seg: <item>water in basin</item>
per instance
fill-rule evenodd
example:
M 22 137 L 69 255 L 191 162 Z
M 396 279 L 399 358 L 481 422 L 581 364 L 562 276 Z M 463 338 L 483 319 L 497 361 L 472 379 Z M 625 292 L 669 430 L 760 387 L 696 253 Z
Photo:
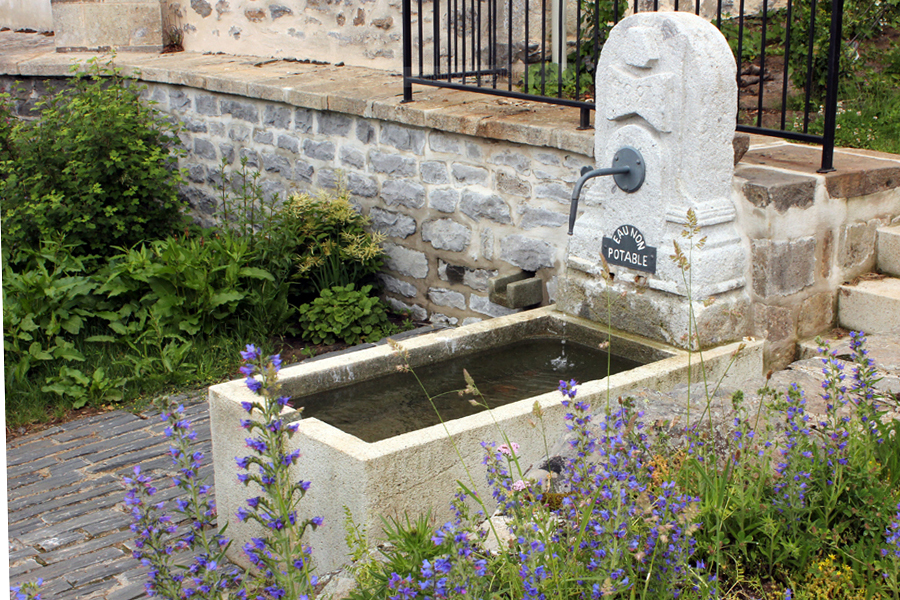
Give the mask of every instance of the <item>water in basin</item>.
M 368 442 L 374 442 L 440 423 L 435 407 L 445 421 L 467 416 L 485 409 L 470 404 L 470 399 L 483 400 L 471 395 L 460 395 L 457 391 L 465 388 L 463 368 L 469 372 L 488 406 L 492 408 L 548 392 L 557 388 L 561 379 L 574 379 L 580 382 L 597 379 L 636 367 L 642 363 L 609 354 L 599 349 L 561 339 L 544 337 L 524 339 L 516 343 L 459 357 L 417 368 L 414 372 L 398 372 L 332 390 L 292 399 L 291 406 L 303 408 L 304 418 L 314 417 Z M 432 406 L 416 377 L 420 380 L 435 402 Z

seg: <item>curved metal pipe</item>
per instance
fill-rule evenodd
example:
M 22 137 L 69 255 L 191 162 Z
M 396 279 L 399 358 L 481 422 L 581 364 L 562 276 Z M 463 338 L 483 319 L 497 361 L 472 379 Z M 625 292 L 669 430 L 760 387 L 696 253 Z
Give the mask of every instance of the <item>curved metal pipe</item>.
M 620 167 L 597 168 L 593 170 L 585 171 L 577 182 L 573 191 L 570 208 L 569 225 L 568 235 L 572 236 L 578 208 L 578 203 L 582 188 L 586 181 L 595 177 L 622 174 L 629 174 L 632 168 L 628 166 L 622 166 Z

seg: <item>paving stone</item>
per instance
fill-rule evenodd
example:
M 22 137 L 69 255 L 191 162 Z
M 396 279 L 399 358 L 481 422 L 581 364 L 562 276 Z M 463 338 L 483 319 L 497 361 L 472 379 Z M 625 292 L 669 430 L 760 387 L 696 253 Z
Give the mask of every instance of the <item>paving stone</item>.
M 49 445 L 36 446 L 32 444 L 7 452 L 7 463 L 8 467 L 35 461 L 46 456 L 56 455 L 60 455 L 70 450 L 80 447 L 89 443 L 92 437 L 82 437 L 63 443 L 52 443 Z
M 125 443 L 103 451 L 94 453 L 88 457 L 91 463 L 96 463 L 131 452 L 142 450 L 149 447 L 167 443 L 167 439 L 160 436 L 142 436 L 142 438 L 125 440 Z
M 103 598 L 108 585 L 107 581 L 102 581 L 86 586 L 81 586 L 62 592 L 56 594 L 55 597 L 60 600 L 66 600 L 70 599 L 77 600 L 93 600 Z
M 74 484 L 84 477 L 84 474 L 74 471 L 70 471 L 53 476 L 43 477 L 39 480 L 29 485 L 17 488 L 17 494 L 24 496 L 56 489 Z
M 169 446 L 168 442 L 164 442 L 156 446 L 151 446 L 141 451 L 115 456 L 85 469 L 85 473 L 97 473 L 109 471 L 114 471 L 123 467 L 131 467 L 142 464 L 144 461 L 154 459 L 159 456 L 167 454 Z
M 13 480 L 21 476 L 49 467 L 58 463 L 57 457 L 50 455 L 52 456 L 46 456 L 30 463 L 17 465 L 16 467 L 7 467 L 7 475 L 8 479 Z
M 13 577 L 33 571 L 42 567 L 42 565 L 32 558 L 14 564 L 10 560 L 9 572 L 9 576 Z
M 43 562 L 48 565 L 73 558 L 82 554 L 88 553 L 108 547 L 116 547 L 134 539 L 135 535 L 130 529 L 122 531 L 118 531 L 111 534 L 100 537 L 96 537 L 88 541 L 47 552 L 42 553 L 40 557 Z
M 57 442 L 66 442 L 81 437 L 93 437 L 105 427 L 113 427 L 131 420 L 133 416 L 126 413 L 117 412 L 114 412 L 88 419 L 83 422 L 74 421 L 63 425 L 65 431 L 53 436 Z
M 7 452 L 7 467 L 31 461 L 53 453 L 60 447 L 52 438 L 39 439 L 34 440 L 24 445 L 21 450 L 17 450 L 15 455 L 10 451 Z
M 93 490 L 97 486 L 101 487 L 112 482 L 116 482 L 119 480 L 109 475 L 105 475 L 91 480 L 86 480 L 61 492 L 57 490 L 34 495 L 26 497 L 20 497 L 17 495 L 8 499 L 8 510 L 18 515 L 22 514 L 23 509 L 34 506 L 55 501 L 62 503 L 67 503 L 69 498 L 76 494 Z
M 86 553 L 66 561 L 47 566 L 39 570 L 39 576 L 49 582 L 61 577 L 66 583 L 66 587 L 72 587 L 68 583 L 70 575 L 76 573 L 81 569 L 94 566 L 94 565 L 101 566 L 107 562 L 121 558 L 126 555 L 122 550 L 114 548 L 106 548 L 99 551 L 91 553 Z M 47 597 L 50 598 L 56 597 L 48 594 Z
M 23 519 L 16 518 L 16 515 L 9 515 L 8 530 L 9 539 L 12 540 L 16 539 L 20 548 L 29 545 L 28 542 L 22 541 L 17 539 L 19 535 L 33 530 L 43 524 L 39 517 L 35 517 Z
M 146 597 L 146 591 L 144 582 L 143 580 L 138 582 L 132 583 L 115 589 L 109 592 L 106 597 L 106 600 L 134 600 Z
M 135 559 L 131 556 L 123 553 L 122 558 L 110 562 L 104 561 L 99 563 L 95 563 L 66 575 L 66 579 L 74 586 L 79 588 L 84 594 L 88 593 L 93 583 L 107 580 L 134 567 Z M 101 588 L 105 590 L 109 587 L 109 583 L 104 583 Z
M 49 600 L 57 598 L 59 594 L 66 592 L 72 589 L 70 584 L 64 578 L 60 577 L 53 579 L 44 578 L 37 575 L 43 571 L 39 570 L 30 574 L 20 575 L 10 579 L 10 585 L 22 584 L 30 581 L 34 581 L 39 578 L 44 579 L 44 583 L 40 587 L 41 593 L 41 597 Z
M 121 502 L 123 498 L 123 493 L 121 488 L 112 493 L 102 496 L 93 498 L 88 502 L 83 502 L 72 505 L 53 511 L 44 511 L 42 518 L 43 521 L 49 524 L 64 522 L 83 515 L 94 512 L 100 509 L 110 508 Z
M 92 481 L 87 490 L 80 493 L 72 493 L 61 496 L 57 490 L 43 495 L 41 500 L 32 503 L 27 507 L 20 509 L 12 507 L 10 502 L 10 514 L 14 513 L 17 518 L 27 518 L 51 513 L 72 505 L 78 505 L 99 497 L 116 492 L 122 492 L 123 488 L 121 484 L 94 486 Z
M 20 488 L 40 481 L 44 479 L 44 476 L 39 473 L 32 472 L 14 479 L 8 479 L 7 484 L 7 489 L 10 490 Z
M 39 432 L 22 436 L 13 440 L 8 444 L 7 448 L 15 448 L 33 441 L 45 439 L 52 436 L 54 440 L 58 440 L 57 436 L 63 429 L 59 426 L 55 426 Z
M 72 531 L 66 524 L 47 527 L 40 527 L 44 523 L 38 520 L 37 524 L 29 528 L 27 532 L 15 536 L 22 542 L 32 545 L 42 552 L 47 552 L 60 547 L 66 546 L 75 542 L 88 539 L 86 534 L 76 531 Z M 10 537 L 14 536 L 11 530 Z
M 26 558 L 34 556 L 38 554 L 38 551 L 31 547 L 26 547 L 9 552 L 9 561 L 11 565 L 15 563 L 23 560 Z M 13 540 L 10 541 L 10 546 L 13 547 Z
M 104 435 L 88 445 L 77 447 L 59 456 L 60 460 L 64 460 L 71 457 L 82 456 L 94 453 L 100 450 L 111 450 L 115 448 L 121 447 L 134 441 L 134 436 L 124 435 L 136 431 L 148 428 L 148 424 L 146 420 L 133 417 L 133 420 L 108 429 L 103 429 Z M 160 424 L 159 433 L 161 434 L 165 426 Z

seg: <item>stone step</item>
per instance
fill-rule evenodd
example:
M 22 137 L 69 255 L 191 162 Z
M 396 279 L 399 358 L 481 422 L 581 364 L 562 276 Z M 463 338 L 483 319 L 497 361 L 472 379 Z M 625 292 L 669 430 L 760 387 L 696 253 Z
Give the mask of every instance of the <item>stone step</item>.
M 877 270 L 882 273 L 895 277 L 900 277 L 900 224 L 891 226 L 878 228 L 877 233 Z
M 846 284 L 840 287 L 838 295 L 838 322 L 841 327 L 851 330 L 862 331 L 866 333 L 900 333 L 900 279 L 888 277 L 876 280 L 863 280 L 854 285 Z

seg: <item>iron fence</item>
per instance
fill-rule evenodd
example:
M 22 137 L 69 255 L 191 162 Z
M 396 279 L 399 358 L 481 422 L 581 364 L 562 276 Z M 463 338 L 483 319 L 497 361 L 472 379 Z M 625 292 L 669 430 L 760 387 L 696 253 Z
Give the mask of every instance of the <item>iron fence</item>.
M 843 0 L 736 0 L 687 0 L 435 0 L 402 0 L 403 20 L 404 101 L 412 101 L 412 85 L 437 86 L 580 108 L 580 128 L 590 128 L 590 111 L 595 109 L 593 81 L 600 51 L 610 28 L 630 13 L 661 10 L 690 11 L 709 20 L 723 32 L 736 57 L 739 91 L 737 130 L 822 145 L 823 149 L 820 172 L 832 171 L 838 87 Z

